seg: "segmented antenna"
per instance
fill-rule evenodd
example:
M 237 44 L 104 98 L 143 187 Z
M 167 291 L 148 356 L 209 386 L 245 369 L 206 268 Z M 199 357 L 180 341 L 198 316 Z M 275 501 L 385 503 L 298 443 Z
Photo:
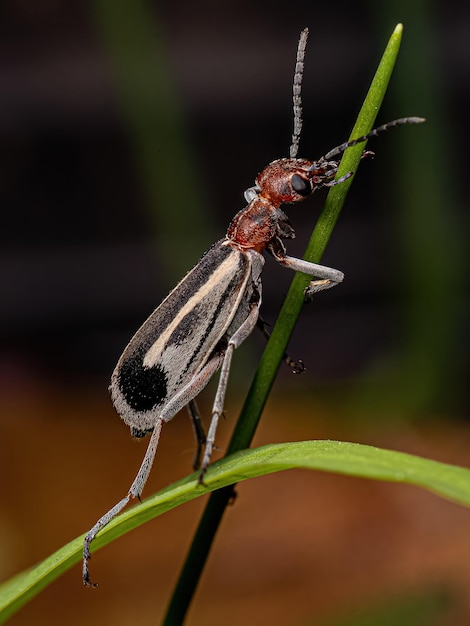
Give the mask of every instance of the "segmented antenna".
M 367 134 L 344 143 L 334 148 L 322 157 L 321 160 L 328 160 L 344 152 L 348 148 L 366 141 L 370 138 L 375 136 L 396 126 L 406 124 L 414 124 L 423 123 L 426 119 L 419 117 L 406 117 L 393 120 L 374 129 Z
M 293 84 L 293 101 L 294 127 L 292 137 L 292 143 L 290 147 L 290 157 L 294 159 L 297 155 L 299 147 L 300 136 L 302 128 L 302 107 L 301 92 L 304 64 L 304 60 L 308 34 L 308 28 L 306 28 L 301 32 L 298 45 L 296 61 Z

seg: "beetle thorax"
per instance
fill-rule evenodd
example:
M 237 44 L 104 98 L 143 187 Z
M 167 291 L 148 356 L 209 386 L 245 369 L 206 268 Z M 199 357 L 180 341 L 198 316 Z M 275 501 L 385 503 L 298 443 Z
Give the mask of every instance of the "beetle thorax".
M 236 247 L 240 249 L 253 249 L 259 252 L 263 251 L 267 243 L 273 239 L 277 232 L 278 217 L 279 211 L 271 202 L 260 196 L 258 196 L 244 209 L 239 212 L 233 219 L 227 231 L 227 239 Z

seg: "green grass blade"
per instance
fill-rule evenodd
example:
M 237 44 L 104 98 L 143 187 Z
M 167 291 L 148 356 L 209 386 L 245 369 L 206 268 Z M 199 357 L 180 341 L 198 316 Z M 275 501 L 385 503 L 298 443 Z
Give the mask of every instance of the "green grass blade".
M 194 263 L 211 240 L 212 227 L 204 201 L 196 157 L 192 152 L 185 124 L 185 115 L 172 74 L 164 28 L 160 28 L 157 11 L 147 0 L 134 0 L 130 2 L 116 2 L 112 0 L 95 0 L 90 5 L 95 27 L 100 38 L 109 68 L 123 129 L 127 135 L 135 169 L 144 201 L 148 210 L 148 225 L 154 237 L 160 263 L 164 265 L 164 275 L 169 287 L 186 273 L 189 263 Z M 175 241 L 177 241 L 179 253 L 175 255 Z
M 197 474 L 190 475 L 124 512 L 99 533 L 93 545 L 93 552 L 129 531 L 167 511 L 207 493 L 244 480 L 288 469 L 301 468 L 331 472 L 352 476 L 414 485 L 424 488 L 445 498 L 470 507 L 470 470 L 403 453 L 358 444 L 333 441 L 305 441 L 299 442 L 267 445 L 256 449 L 243 451 L 214 463 L 208 472 L 205 487 L 197 487 Z M 80 536 L 31 569 L 18 575 L 0 586 L 0 623 L 2 623 L 28 601 L 81 559 L 84 536 Z M 77 584 L 81 583 L 77 572 Z

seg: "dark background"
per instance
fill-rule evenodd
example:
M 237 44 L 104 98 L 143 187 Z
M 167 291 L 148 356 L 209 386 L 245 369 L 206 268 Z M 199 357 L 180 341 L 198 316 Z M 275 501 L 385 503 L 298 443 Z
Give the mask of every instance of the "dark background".
M 303 88 L 304 126 L 299 155 L 314 159 L 347 138 L 386 43 L 397 22 L 405 23 L 402 50 L 377 124 L 409 114 L 427 117 L 426 126 L 396 129 L 369 144 L 377 157 L 363 161 L 323 262 L 346 272 L 346 282 L 305 307 L 289 351 L 308 365 L 307 375 L 296 377 L 281 369 L 270 424 L 264 424 L 259 442 L 319 437 L 356 440 L 468 465 L 468 218 L 466 197 L 469 91 L 469 10 L 465 3 L 398 2 L 273 5 L 267 2 L 142 3 L 5 0 L 0 7 L 0 280 L 0 420 L 5 498 L 0 520 L 4 578 L 46 556 L 65 541 L 86 530 L 103 511 L 126 491 L 144 450 L 131 441 L 112 408 L 106 390 L 112 368 L 130 336 L 176 282 L 224 232 L 233 214 L 244 206 L 243 193 L 267 162 L 288 154 L 292 124 L 291 87 L 297 40 L 303 26 L 310 29 Z M 397 594 L 449 591 L 452 624 L 469 617 L 454 572 L 465 573 L 463 552 L 452 560 L 457 535 L 461 549 L 469 548 L 470 533 L 455 530 L 469 515 L 457 507 L 424 496 L 425 508 L 440 505 L 428 543 L 415 556 L 412 582 L 392 564 L 403 563 L 411 545 L 421 545 L 402 518 L 409 518 L 422 539 L 422 527 L 402 501 L 395 528 L 396 551 L 367 563 L 371 527 L 377 535 L 376 555 L 381 554 L 391 503 L 380 504 L 382 486 L 332 477 L 301 476 L 316 503 L 314 515 L 332 546 L 342 545 L 337 558 L 307 565 L 301 560 L 312 531 L 291 530 L 303 547 L 284 549 L 290 560 L 284 569 L 276 538 L 264 542 L 244 536 L 239 541 L 269 569 L 243 587 L 246 570 L 220 548 L 213 561 L 234 574 L 218 591 L 205 582 L 191 623 L 227 623 L 235 603 L 274 623 L 312 623 L 318 610 L 324 620 Z M 16 617 L 15 624 L 76 622 L 154 623 L 162 612 L 198 516 L 197 504 L 181 513 L 185 528 L 164 543 L 177 546 L 178 556 L 168 553 L 163 584 L 158 582 L 161 544 L 138 548 L 162 534 L 160 519 L 148 531 L 139 529 L 124 558 L 117 543 L 95 559 L 98 565 L 114 550 L 117 561 L 103 578 L 107 588 L 91 595 L 81 589 L 78 568 Z M 192 443 L 185 417 L 169 425 L 165 452 L 160 453 L 148 493 L 189 471 Z M 254 335 L 236 356 L 221 439 L 228 436 L 264 341 Z M 321 193 L 288 211 L 299 238 L 288 244 L 290 254 L 301 255 L 325 196 Z M 268 259 L 264 276 L 264 318 L 273 321 L 292 277 Z M 285 537 L 283 486 L 291 494 L 288 475 L 272 486 L 268 500 L 279 502 L 277 533 Z M 350 523 L 359 508 L 378 517 L 370 528 L 365 520 Z M 344 525 L 327 535 L 335 505 Z M 355 559 L 349 550 L 363 532 L 364 544 Z M 291 515 L 305 516 L 305 507 L 293 498 Z M 437 572 L 426 560 L 436 545 L 436 554 Z M 270 586 L 269 570 L 281 569 Z M 369 600 L 372 581 L 382 581 Z M 155 586 L 162 592 L 158 602 L 152 600 Z M 150 575 L 139 571 L 146 557 Z M 209 411 L 210 391 L 201 403 Z M 135 566 L 131 582 L 124 574 Z

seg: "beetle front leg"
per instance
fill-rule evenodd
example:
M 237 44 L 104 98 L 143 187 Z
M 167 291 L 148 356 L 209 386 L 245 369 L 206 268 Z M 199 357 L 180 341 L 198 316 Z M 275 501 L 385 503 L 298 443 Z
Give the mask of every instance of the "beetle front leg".
M 339 282 L 328 279 L 324 279 L 318 280 L 311 281 L 304 291 L 304 302 L 309 303 L 313 300 L 313 296 L 317 293 L 324 290 L 331 288 L 339 284 Z
M 344 274 L 339 270 L 294 257 L 286 256 L 281 256 L 277 254 L 273 257 L 282 265 L 294 271 L 305 273 L 317 279 L 312 281 L 306 289 L 304 297 L 306 302 L 310 302 L 314 294 L 318 292 L 335 286 L 342 282 L 344 278 Z

